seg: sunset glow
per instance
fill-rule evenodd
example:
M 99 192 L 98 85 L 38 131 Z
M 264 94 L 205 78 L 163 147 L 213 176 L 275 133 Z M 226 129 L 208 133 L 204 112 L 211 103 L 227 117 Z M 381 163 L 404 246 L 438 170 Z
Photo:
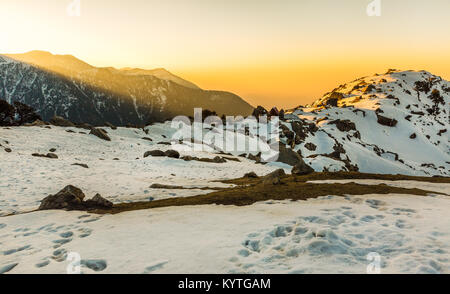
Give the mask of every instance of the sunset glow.
M 448 16 L 450 2 L 446 0 L 426 1 L 382 1 L 382 16 L 368 17 L 365 10 L 370 1 L 356 0 L 334 1 L 281 1 L 264 0 L 230 1 L 181 0 L 161 1 L 81 0 L 80 16 L 68 16 L 67 7 L 73 0 L 1 0 L 0 5 L 0 53 L 19 53 L 34 50 L 45 50 L 57 54 L 71 54 L 95 66 L 136 67 L 148 69 L 162 67 L 206 89 L 220 89 L 236 93 L 253 105 L 276 106 L 286 108 L 308 103 L 342 83 L 357 77 L 385 71 L 389 68 L 410 69 L 424 69 L 450 79 L 450 20 Z

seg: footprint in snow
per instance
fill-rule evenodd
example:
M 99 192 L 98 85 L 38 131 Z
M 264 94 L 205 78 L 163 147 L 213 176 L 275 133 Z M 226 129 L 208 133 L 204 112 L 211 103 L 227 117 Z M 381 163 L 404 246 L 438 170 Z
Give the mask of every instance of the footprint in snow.
M 81 260 L 80 264 L 83 266 L 88 268 L 97 272 L 100 271 L 102 271 L 107 268 L 107 264 L 106 260 L 100 259 L 92 259 L 88 260 Z
M 155 263 L 154 264 L 147 267 L 146 268 L 144 272 L 146 274 L 150 273 L 156 270 L 158 270 L 164 267 L 169 261 L 167 260 L 163 261 L 159 261 Z

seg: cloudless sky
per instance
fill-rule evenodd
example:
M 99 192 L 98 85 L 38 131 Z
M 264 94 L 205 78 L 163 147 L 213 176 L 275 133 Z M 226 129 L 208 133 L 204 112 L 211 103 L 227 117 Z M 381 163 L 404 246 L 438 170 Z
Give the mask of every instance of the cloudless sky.
M 43 50 L 58 54 L 71 54 L 95 66 L 155 68 L 162 67 L 207 89 L 230 90 L 255 105 L 290 107 L 308 103 L 341 84 L 361 76 L 384 72 L 389 68 L 427 70 L 450 80 L 450 0 L 381 0 L 381 16 L 367 16 L 366 9 L 371 0 L 143 0 L 81 0 L 80 17 L 69 16 L 65 8 L 75 0 L 0 0 L 0 53 L 18 53 L 34 50 Z

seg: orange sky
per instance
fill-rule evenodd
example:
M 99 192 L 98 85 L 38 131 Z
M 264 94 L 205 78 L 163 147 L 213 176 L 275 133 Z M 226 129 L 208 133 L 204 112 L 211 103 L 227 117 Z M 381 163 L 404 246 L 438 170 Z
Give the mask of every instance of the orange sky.
M 425 69 L 450 80 L 450 17 L 450 0 L 381 0 L 381 17 L 369 17 L 366 13 L 367 0 L 227 0 L 165 0 L 81 0 L 80 16 L 69 16 L 65 8 L 74 0 L 0 0 L 0 53 L 18 53 L 33 50 L 45 50 L 57 54 L 71 54 L 95 66 L 135 67 L 150 68 L 163 67 L 205 89 L 216 89 L 232 91 L 254 105 L 275 106 L 287 108 L 310 102 L 338 85 L 362 76 L 385 71 L 389 68 L 410 69 Z

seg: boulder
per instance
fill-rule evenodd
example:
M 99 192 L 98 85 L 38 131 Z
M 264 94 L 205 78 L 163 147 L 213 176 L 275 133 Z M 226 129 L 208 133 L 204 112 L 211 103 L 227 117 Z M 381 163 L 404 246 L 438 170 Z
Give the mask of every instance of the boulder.
M 113 203 L 110 201 L 104 198 L 99 194 L 96 194 L 93 198 L 88 200 L 84 202 L 84 204 L 87 209 L 100 208 L 109 208 L 113 207 Z
M 56 194 L 50 195 L 42 200 L 38 210 L 58 209 L 75 210 L 84 209 L 83 200 L 85 197 L 84 193 L 78 188 L 71 185 L 68 185 L 63 189 Z
M 74 127 L 75 125 L 71 122 L 70 121 L 65 119 L 62 117 L 58 116 L 54 116 L 50 121 L 51 124 L 55 126 L 66 127 Z
M 164 152 L 165 156 L 172 158 L 180 158 L 180 156 L 179 152 L 178 152 L 174 150 L 168 150 Z
M 166 156 L 164 152 L 160 150 L 150 150 L 152 151 L 148 151 L 144 153 L 144 158 L 149 157 L 147 156 L 160 157 Z
M 283 169 L 278 169 L 266 175 L 263 179 L 263 185 L 276 185 L 281 184 L 281 177 L 285 176 L 286 175 Z
M 58 159 L 58 156 L 56 154 L 52 153 L 47 153 L 46 157 L 49 158 L 54 159 Z
M 390 127 L 395 127 L 398 121 L 394 119 L 388 118 L 381 115 L 377 114 L 377 122 L 382 125 Z
M 98 137 L 99 138 L 103 140 L 110 141 L 111 141 L 110 137 L 107 135 L 106 131 L 100 128 L 94 128 L 88 133 Z
M 330 98 L 326 100 L 326 104 L 324 105 L 334 106 L 332 107 L 337 107 L 338 105 L 338 98 Z
M 339 131 L 340 130 L 342 132 L 348 132 L 351 130 L 356 130 L 356 128 L 355 123 L 354 123 L 347 119 L 348 120 L 342 120 L 338 119 L 331 122 L 329 123 L 331 124 L 335 124 Z
M 297 164 L 292 168 L 291 173 L 294 175 L 304 175 L 309 174 L 314 172 L 314 169 L 308 165 L 302 160 L 301 162 Z
M 302 159 L 299 154 L 290 148 L 286 148 L 286 146 L 282 144 L 280 144 L 279 149 L 279 153 L 277 161 L 280 162 L 285 163 L 289 165 L 294 166 L 302 161 Z
M 409 138 L 412 139 L 414 139 L 418 136 L 414 133 L 412 134 L 411 134 Z
M 116 130 L 118 128 L 112 124 L 108 122 L 105 122 L 105 126 L 111 128 L 112 130 Z
M 306 143 L 304 146 L 305 148 L 311 151 L 315 151 L 317 147 L 315 144 L 308 142 L 310 143 Z
M 246 173 L 244 176 L 244 178 L 258 178 L 258 175 L 254 172 L 248 172 L 250 173 Z
M 8 153 L 12 152 L 13 151 L 9 148 L 5 148 L 4 151 Z
M 92 125 L 85 123 L 80 123 L 82 124 L 77 124 L 76 127 L 79 128 L 85 129 L 88 130 L 92 130 L 94 127 Z
M 226 159 L 222 157 L 218 156 L 217 156 L 213 158 L 213 162 L 216 163 L 225 163 L 226 161 Z

